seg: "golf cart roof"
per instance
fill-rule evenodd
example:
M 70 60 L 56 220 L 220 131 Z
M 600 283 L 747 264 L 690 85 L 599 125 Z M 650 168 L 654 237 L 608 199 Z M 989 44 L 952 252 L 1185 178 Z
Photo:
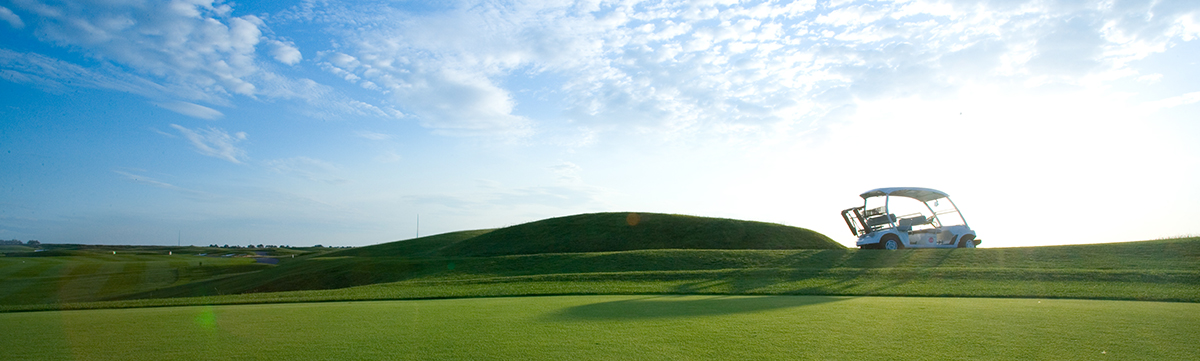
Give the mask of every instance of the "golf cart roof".
M 891 187 L 889 188 L 880 188 L 868 191 L 860 195 L 864 199 L 871 197 L 882 196 L 898 196 L 912 198 L 925 202 L 949 196 L 945 193 L 937 190 L 927 188 L 907 187 Z

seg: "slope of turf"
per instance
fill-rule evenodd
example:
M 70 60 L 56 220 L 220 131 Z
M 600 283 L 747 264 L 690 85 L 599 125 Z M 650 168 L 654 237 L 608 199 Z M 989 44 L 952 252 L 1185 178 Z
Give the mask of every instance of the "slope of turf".
M 1076 298 L 1200 302 L 1200 238 L 1075 246 L 991 249 L 901 250 L 649 250 L 613 252 L 517 255 L 513 256 L 413 259 L 390 257 L 314 257 L 288 262 L 256 272 L 179 285 L 122 297 L 108 303 L 0 306 L 4 310 L 242 303 L 571 294 L 778 294 Z
M 1200 335 L 1200 304 L 1080 300 L 847 297 L 647 296 L 569 296 L 565 297 L 488 298 L 407 301 L 208 306 L 0 314 L 0 329 L 13 330 L 0 339 L 5 360 L 46 360 L 377 359 L 484 360 L 499 359 L 772 360 L 805 359 L 867 360 L 923 359 L 928 360 L 1078 360 L 1100 359 L 1143 360 L 1192 360 L 1200 358 L 1195 342 Z
M 596 213 L 553 218 L 499 229 L 448 245 L 439 251 L 439 255 L 457 257 L 478 257 L 546 253 L 576 253 L 621 251 L 651 249 L 844 249 L 845 247 L 822 234 L 806 229 L 768 223 L 715 218 L 649 213 Z
M 454 244 L 483 235 L 493 230 L 472 230 L 448 233 L 380 244 L 337 251 L 327 254 L 328 257 L 348 256 L 369 257 L 423 258 L 433 256 L 439 251 Z
M 95 301 L 116 297 L 125 297 L 147 291 L 260 270 L 270 266 L 247 258 L 214 258 L 179 255 L 172 256 L 151 255 L 83 253 L 85 255 L 24 257 L 5 257 L 0 259 L 0 304 L 34 304 Z M 53 251 L 38 253 L 67 252 L 74 254 L 82 251 Z
M 259 263 L 250 256 L 288 260 L 294 255 L 304 255 L 312 251 L 301 249 L 267 248 L 231 248 L 180 246 L 136 246 L 57 244 L 44 244 L 39 247 L 42 251 L 35 252 L 31 249 L 9 248 L 0 250 L 0 304 L 54 304 L 66 302 L 88 302 L 116 298 L 135 298 L 155 290 L 271 268 L 271 264 Z M 206 257 L 200 254 L 213 254 Z
M 122 250 L 119 256 L 100 248 L 71 248 L 68 256 L 0 258 L 0 311 L 218 303 L 240 303 L 571 294 L 773 294 L 1087 298 L 1200 302 L 1200 238 L 1052 247 L 912 250 L 895 251 L 842 249 L 710 249 L 723 245 L 772 247 L 779 244 L 771 233 L 802 234 L 809 231 L 777 225 L 706 218 L 646 214 L 632 220 L 628 213 L 603 213 L 552 219 L 503 229 L 457 232 L 353 249 L 300 253 L 298 257 L 279 258 L 278 265 L 256 264 L 249 258 L 199 257 L 186 262 L 159 249 Z M 648 239 L 638 243 L 659 248 L 601 252 L 582 252 L 610 241 L 579 241 L 613 239 L 612 244 L 632 247 L 629 238 L 662 236 L 676 243 Z M 530 244 L 564 248 L 574 252 L 542 253 Z M 655 222 L 671 225 L 677 230 L 655 229 Z M 603 229 L 613 230 L 618 236 L 602 236 Z M 574 223 L 583 220 L 603 224 L 598 226 Z M 725 243 L 702 243 L 715 238 Z

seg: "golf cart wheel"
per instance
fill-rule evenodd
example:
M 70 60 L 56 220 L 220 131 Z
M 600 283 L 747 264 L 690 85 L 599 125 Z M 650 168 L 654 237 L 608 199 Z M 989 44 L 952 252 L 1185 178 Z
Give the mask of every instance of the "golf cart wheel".
M 960 248 L 975 248 L 976 244 L 974 240 L 974 237 L 970 235 L 962 236 L 957 247 Z
M 883 238 L 880 243 L 882 249 L 889 250 L 897 250 L 903 248 L 903 246 L 898 238 L 893 235 L 890 235 Z

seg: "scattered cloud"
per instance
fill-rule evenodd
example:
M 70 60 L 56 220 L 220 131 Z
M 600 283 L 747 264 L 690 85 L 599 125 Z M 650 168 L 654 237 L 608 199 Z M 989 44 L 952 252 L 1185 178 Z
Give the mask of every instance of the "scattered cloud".
M 409 3 L 306 2 L 269 16 L 235 15 L 234 3 L 203 1 L 146 4 L 53 3 L 17 2 L 11 9 L 0 6 L 0 17 L 18 30 L 28 24 L 39 39 L 84 53 L 101 65 L 85 67 L 36 54 L 0 53 L 0 78 L 52 88 L 79 85 L 121 90 L 163 99 L 163 93 L 190 103 L 227 104 L 235 97 L 294 99 L 310 108 L 301 112 L 316 118 L 409 118 L 437 134 L 494 136 L 523 139 L 549 132 L 588 132 L 590 136 L 613 132 L 681 137 L 711 135 L 735 139 L 753 139 L 779 134 L 817 134 L 865 101 L 913 96 L 940 98 L 974 82 L 996 81 L 1029 85 L 1102 86 L 1103 82 L 1140 75 L 1131 63 L 1200 36 L 1200 5 L 1086 2 L 1072 5 L 1034 1 L 970 2 L 932 0 L 904 1 L 685 2 L 657 1 L 573 3 L 456 1 L 416 7 Z M 308 64 L 295 43 L 274 31 L 300 23 L 323 29 L 304 44 L 332 44 L 314 51 Z M 549 90 L 557 99 L 536 106 L 557 108 L 534 115 L 519 94 L 530 89 Z M 337 77 L 328 83 L 282 75 L 276 64 L 292 65 L 291 70 L 324 71 Z M 208 119 L 220 113 L 192 107 L 179 112 Z
M 1185 94 L 1155 101 L 1146 102 L 1142 104 L 1153 109 L 1159 109 L 1175 107 L 1200 102 L 1200 92 L 1191 92 Z
M 554 209 L 568 209 L 598 203 L 598 195 L 603 192 L 590 187 L 564 186 L 546 186 L 544 187 L 529 187 L 513 189 L 496 189 L 486 193 L 476 194 L 466 196 L 460 195 L 422 195 L 404 197 L 407 201 L 422 205 L 435 205 L 452 209 L 476 211 L 499 208 L 504 209 L 512 209 L 526 207 L 544 207 Z
M 85 61 L 57 59 L 40 54 L 20 53 L 0 48 L 9 54 L 0 54 L 0 79 L 33 84 L 60 92 L 75 86 L 102 88 L 138 94 L 153 100 L 174 98 L 189 102 L 228 105 L 239 97 L 260 100 L 293 99 L 300 113 L 321 118 L 332 118 L 363 115 L 359 106 L 349 104 L 355 100 L 329 87 L 304 78 L 282 75 L 273 63 L 297 65 L 304 58 L 293 42 L 276 37 L 263 19 L 253 15 L 234 16 L 234 4 L 221 1 L 199 0 L 142 3 L 138 2 L 17 2 L 9 12 L 0 11 L 0 17 L 11 23 L 21 15 L 29 25 L 27 36 L 84 56 Z M 376 113 L 391 116 L 385 110 Z
M 144 175 L 118 170 L 113 170 L 113 172 L 122 176 L 127 180 L 137 183 L 152 186 L 158 188 L 176 191 L 186 195 L 207 198 L 211 198 L 215 196 L 208 193 L 185 188 L 161 181 Z
M 293 65 L 302 60 L 302 55 L 298 49 L 291 43 L 287 43 L 273 39 L 271 42 L 271 55 L 278 61 L 285 64 Z
M 77 3 L 65 4 L 19 3 L 20 7 L 38 15 L 36 33 L 44 40 L 83 51 L 95 59 L 123 66 L 142 76 L 151 77 L 168 87 L 210 98 L 222 99 L 231 94 L 254 96 L 257 90 L 250 77 L 261 71 L 254 61 L 256 45 L 261 41 L 263 21 L 252 15 L 231 17 L 231 5 L 201 1 L 194 3 L 177 2 L 125 3 Z
M 381 141 L 390 139 L 393 137 L 389 134 L 367 131 L 359 131 L 354 133 L 359 137 L 371 140 Z
M 579 173 L 583 170 L 581 167 L 571 162 L 565 161 L 549 167 L 551 171 L 558 175 L 558 181 L 565 183 L 581 183 L 582 179 Z
M 403 159 L 401 155 L 393 151 L 387 151 L 380 155 L 375 158 L 376 161 L 382 163 L 394 163 L 399 161 Z
M 11 10 L 5 7 L 0 6 L 0 20 L 4 20 L 6 22 L 12 27 L 18 29 L 24 28 L 25 25 L 18 15 L 14 14 Z
M 131 93 L 149 97 L 158 96 L 169 91 L 161 86 L 144 78 L 124 73 L 112 66 L 103 65 L 90 68 L 36 53 L 24 53 L 0 48 L 0 78 L 13 82 L 31 84 L 50 92 L 59 93 L 70 91 L 75 86 L 88 88 L 107 89 Z
M 245 151 L 235 145 L 248 138 L 246 132 L 239 132 L 230 134 L 220 129 L 212 127 L 205 129 L 190 129 L 173 123 L 170 127 L 174 128 L 191 143 L 197 152 L 201 154 L 225 160 L 237 164 L 242 164 L 242 158 L 245 158 Z
M 212 120 L 220 118 L 224 116 L 224 114 L 214 109 L 192 103 L 180 101 L 174 101 L 176 102 L 157 103 L 153 103 L 158 106 L 175 112 L 181 114 L 201 119 Z
M 146 176 L 138 175 L 123 171 L 115 170 L 112 172 L 122 175 L 128 180 L 157 187 L 159 188 L 177 190 L 181 189 L 180 187 L 156 180 Z
M 1198 7 L 1109 6 L 1099 2 L 1067 6 L 1031 1 L 972 3 L 936 1 L 839 1 L 819 4 L 815 1 L 777 2 L 643 2 L 592 4 L 453 2 L 419 12 L 398 6 L 309 3 L 291 10 L 291 20 L 308 19 L 326 25 L 342 45 L 321 55 L 323 69 L 348 82 L 387 96 L 426 127 L 445 134 L 535 134 L 550 120 L 525 117 L 513 95 L 524 89 L 505 80 L 547 76 L 560 80 L 561 114 L 590 131 L 672 135 L 713 134 L 738 138 L 768 136 L 782 130 L 796 135 L 837 123 L 840 115 L 864 100 L 914 96 L 939 98 L 975 81 L 1081 85 L 1095 84 L 1096 79 L 1118 79 L 1132 73 L 1128 64 L 1193 37 Z
M 151 127 L 150 130 L 158 134 L 168 138 L 175 138 L 179 137 L 176 134 L 168 133 L 153 127 Z
M 293 176 L 313 181 L 331 184 L 343 184 L 349 181 L 336 175 L 339 168 L 328 162 L 307 157 L 300 156 L 290 158 L 268 161 L 266 164 L 268 168 L 276 172 Z

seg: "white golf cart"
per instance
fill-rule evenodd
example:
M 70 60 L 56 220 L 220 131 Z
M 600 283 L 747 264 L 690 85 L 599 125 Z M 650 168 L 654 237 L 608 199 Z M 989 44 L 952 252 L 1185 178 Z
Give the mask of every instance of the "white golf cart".
M 973 248 L 981 243 L 974 231 L 969 228 L 959 211 L 946 193 L 934 189 L 907 187 L 895 187 L 870 190 L 860 195 L 864 200 L 864 206 L 846 209 L 841 212 L 842 216 L 854 235 L 858 238 L 856 245 L 863 249 L 938 248 Z

